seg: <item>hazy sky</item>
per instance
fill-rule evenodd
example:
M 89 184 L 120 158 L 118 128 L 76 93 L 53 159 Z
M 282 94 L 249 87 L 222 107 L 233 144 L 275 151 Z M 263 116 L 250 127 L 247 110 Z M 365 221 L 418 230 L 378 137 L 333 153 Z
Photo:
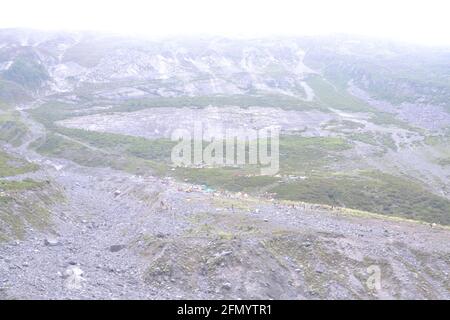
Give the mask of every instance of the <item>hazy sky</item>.
M 274 34 L 299 35 L 308 35 L 338 33 L 348 33 L 390 38 L 425 44 L 441 44 L 450 45 L 450 0 L 311 0 L 306 1 L 296 0 L 164 0 L 158 1 L 142 0 L 8 0 L 2 2 L 0 8 L 0 27 L 28 27 L 40 29 L 83 30 L 91 30 L 146 34 L 154 36 L 196 34 L 222 34 L 232 36 L 261 36 Z

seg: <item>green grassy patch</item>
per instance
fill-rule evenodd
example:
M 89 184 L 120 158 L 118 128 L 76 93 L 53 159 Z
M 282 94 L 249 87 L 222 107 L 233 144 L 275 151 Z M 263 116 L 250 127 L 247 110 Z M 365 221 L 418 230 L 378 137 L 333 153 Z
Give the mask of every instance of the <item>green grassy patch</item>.
M 23 137 L 24 137 L 28 130 L 24 123 L 20 121 L 18 114 L 12 111 L 10 111 L 0 114 L 0 140 L 11 144 L 14 146 L 19 146 L 22 142 Z
M 307 174 L 315 170 L 325 171 L 328 165 L 339 158 L 339 152 L 346 150 L 351 147 L 346 141 L 340 138 L 310 137 L 288 136 L 282 136 L 280 140 L 280 174 Z M 260 176 L 260 166 L 253 166 L 247 165 L 239 168 L 231 167 L 203 168 L 178 168 L 173 172 L 168 173 L 188 182 L 206 185 L 215 188 L 221 188 L 233 191 L 237 191 L 258 194 L 280 181 L 280 177 L 268 176 Z
M 10 181 L 0 180 L 0 241 L 4 241 L 23 238 L 27 227 L 31 227 L 40 230 L 47 230 L 50 226 L 50 215 L 49 208 L 52 204 L 61 199 L 59 192 L 51 186 L 49 182 L 43 181 L 37 181 L 29 179 L 19 181 Z
M 164 170 L 164 164 L 161 164 L 118 152 L 114 152 L 106 150 L 94 149 L 85 144 L 74 141 L 54 133 L 50 133 L 44 138 L 36 141 L 30 146 L 38 152 L 44 155 L 63 158 L 73 161 L 81 165 L 91 167 L 110 167 L 116 169 L 123 170 L 135 174 L 156 173 L 160 170 Z
M 370 120 L 373 123 L 382 126 L 393 126 L 407 130 L 411 131 L 416 132 L 422 133 L 424 131 L 422 129 L 415 127 L 395 117 L 393 114 L 384 112 L 376 111 L 375 110 Z
M 307 80 L 308 85 L 313 89 L 316 96 L 322 105 L 329 108 L 333 108 L 346 111 L 357 112 L 369 112 L 374 110 L 363 101 L 353 96 L 338 86 L 334 86 L 332 83 L 327 81 L 323 78 L 319 76 L 315 75 L 314 76 L 310 76 Z
M 113 108 L 109 111 L 131 112 L 146 108 L 169 107 L 197 107 L 202 108 L 210 106 L 220 107 L 233 106 L 238 106 L 243 108 L 254 107 L 268 107 L 292 110 L 300 110 L 321 109 L 323 112 L 328 110 L 313 102 L 308 102 L 292 96 L 272 94 L 265 94 L 263 95 L 229 95 L 225 96 L 219 95 L 191 97 L 190 96 L 149 98 L 139 99 L 130 99 L 126 101 L 119 106 Z
M 3 74 L 4 79 L 17 83 L 26 88 L 34 90 L 39 89 L 43 82 L 49 79 L 49 76 L 43 65 L 36 62 L 33 58 L 27 57 L 20 57 L 15 60 L 8 70 L 4 71 Z
M 407 218 L 450 225 L 450 201 L 430 193 L 418 183 L 409 179 L 394 176 L 375 171 L 371 171 L 352 175 L 321 175 L 311 176 L 304 180 L 280 184 L 269 191 L 276 193 L 278 198 L 285 199 L 318 203 L 350 208 L 389 215 L 395 215 Z
M 63 103 L 55 101 L 51 101 L 46 103 L 39 107 L 35 109 L 30 110 L 30 114 L 38 121 L 49 129 L 56 129 L 54 122 L 70 117 L 75 110 L 83 109 L 83 107 L 75 104 Z M 86 110 L 89 110 L 89 107 L 85 107 Z
M 4 180 L 0 180 L 0 190 L 3 191 L 18 191 L 29 190 L 39 188 L 43 186 L 45 184 L 42 182 L 37 181 L 30 179 L 26 179 L 17 181 Z
M 200 169 L 194 168 L 179 168 L 172 173 L 168 173 L 183 180 L 191 183 L 204 185 L 215 188 L 252 193 L 258 193 L 261 188 L 278 181 L 278 178 L 270 176 L 247 175 L 249 169 L 231 168 L 204 168 Z
M 171 150 L 175 143 L 168 139 L 161 139 L 151 140 L 140 137 L 131 136 L 111 133 L 98 132 L 79 129 L 58 128 L 58 132 L 70 137 L 82 140 L 92 146 L 98 148 L 117 154 L 126 154 L 149 160 L 162 161 L 166 161 L 170 160 Z
M 343 139 L 338 137 L 312 137 L 290 136 L 285 136 L 280 139 L 280 164 L 281 172 L 286 174 L 293 173 L 301 173 L 310 172 L 313 170 L 323 170 L 329 165 L 339 160 L 340 158 L 339 152 L 352 148 L 351 145 Z
M 346 137 L 352 141 L 357 141 L 361 142 L 375 146 L 379 146 L 385 149 L 385 150 L 390 149 L 396 151 L 397 147 L 394 140 L 390 134 L 386 133 L 364 132 L 359 132 L 346 135 L 348 136 Z
M 22 159 L 17 158 L 10 155 L 0 150 L 0 177 L 14 176 L 15 175 L 22 174 L 28 172 L 37 170 L 37 165 L 28 162 Z

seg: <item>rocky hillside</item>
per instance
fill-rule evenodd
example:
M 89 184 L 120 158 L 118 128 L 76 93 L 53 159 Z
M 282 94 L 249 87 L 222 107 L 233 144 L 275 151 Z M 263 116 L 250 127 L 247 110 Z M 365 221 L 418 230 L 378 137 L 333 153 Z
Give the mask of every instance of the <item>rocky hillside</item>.
M 450 295 L 450 105 L 449 50 L 417 47 L 374 40 L 343 37 L 332 38 L 258 39 L 194 38 L 154 40 L 85 33 L 54 33 L 10 29 L 0 31 L 0 297 L 6 299 L 109 299 L 114 298 L 141 299 L 209 298 L 294 299 L 449 299 Z M 197 121 L 212 131 L 227 128 L 280 126 L 280 170 L 275 176 L 261 176 L 258 165 L 215 167 L 204 164 L 194 167 L 174 167 L 169 159 L 174 142 L 169 137 L 176 128 L 192 128 Z

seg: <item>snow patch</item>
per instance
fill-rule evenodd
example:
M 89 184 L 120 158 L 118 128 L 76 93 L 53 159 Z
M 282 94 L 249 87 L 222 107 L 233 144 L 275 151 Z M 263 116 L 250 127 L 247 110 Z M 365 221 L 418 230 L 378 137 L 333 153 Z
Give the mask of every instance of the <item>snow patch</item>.
M 305 92 L 306 97 L 305 98 L 306 101 L 312 101 L 314 99 L 315 95 L 313 90 L 305 81 L 301 81 L 300 84 L 304 90 Z

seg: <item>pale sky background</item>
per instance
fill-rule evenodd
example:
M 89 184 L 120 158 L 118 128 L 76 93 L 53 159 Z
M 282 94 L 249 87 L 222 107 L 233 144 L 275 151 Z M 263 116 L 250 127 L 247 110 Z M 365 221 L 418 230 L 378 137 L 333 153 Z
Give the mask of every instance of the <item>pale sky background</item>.
M 450 0 L 321 0 L 185 0 L 49 0 L 7 0 L 0 3 L 0 28 L 21 27 L 49 30 L 93 30 L 128 34 L 133 33 L 154 36 L 203 34 L 220 34 L 228 36 L 261 36 L 278 34 L 291 35 L 312 35 L 338 33 L 345 33 L 380 37 L 428 45 L 450 45 Z

